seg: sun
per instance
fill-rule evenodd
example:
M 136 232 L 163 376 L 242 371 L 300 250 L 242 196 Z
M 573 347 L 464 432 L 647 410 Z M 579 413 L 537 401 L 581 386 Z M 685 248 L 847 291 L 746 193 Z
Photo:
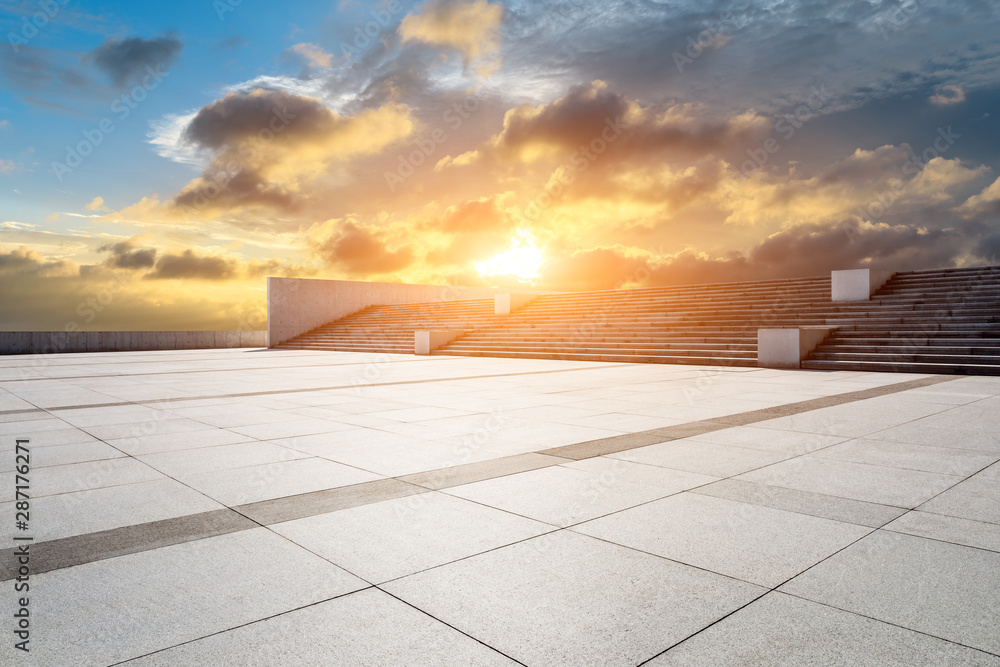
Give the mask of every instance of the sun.
M 511 240 L 511 248 L 503 253 L 485 261 L 476 263 L 475 267 L 482 276 L 515 276 L 518 280 L 528 282 L 538 278 L 542 260 L 542 250 L 537 247 L 534 237 L 529 230 L 517 230 Z

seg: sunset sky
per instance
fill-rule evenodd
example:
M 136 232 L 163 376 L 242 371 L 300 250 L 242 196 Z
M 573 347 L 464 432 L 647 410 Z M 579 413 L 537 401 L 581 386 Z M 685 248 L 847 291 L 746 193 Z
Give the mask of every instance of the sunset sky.
M 0 330 L 264 329 L 265 277 L 280 276 L 577 290 L 819 275 L 831 270 L 869 266 L 897 270 L 1000 263 L 1000 9 L 992 0 L 781 1 L 557 0 L 326 1 L 184 0 L 168 2 L 0 1 Z

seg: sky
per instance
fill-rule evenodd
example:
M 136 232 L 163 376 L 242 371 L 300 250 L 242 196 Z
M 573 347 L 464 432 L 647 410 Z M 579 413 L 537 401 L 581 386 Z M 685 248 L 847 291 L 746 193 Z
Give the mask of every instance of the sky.
M 193 0 L 153 3 L 58 0 L 0 1 L 0 331 L 266 329 L 266 276 L 583 290 L 816 276 L 838 269 L 873 267 L 898 271 L 1000 263 L 1000 9 L 993 0 L 550 0 L 311 1 Z

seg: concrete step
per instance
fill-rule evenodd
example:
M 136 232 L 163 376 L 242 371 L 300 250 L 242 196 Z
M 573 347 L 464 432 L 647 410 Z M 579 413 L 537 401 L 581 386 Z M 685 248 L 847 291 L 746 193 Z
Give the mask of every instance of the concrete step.
M 701 357 L 669 355 L 626 355 L 604 354 L 550 353 L 535 353 L 464 351 L 448 352 L 439 350 L 431 353 L 436 355 L 514 358 L 523 358 L 630 363 L 650 363 L 700 365 L 712 365 L 756 367 L 756 359 L 735 358 L 712 356 Z
M 1000 375 L 1000 366 L 965 364 L 915 363 L 870 362 L 854 361 L 819 361 L 807 360 L 802 362 L 802 368 L 814 370 L 880 372 L 904 372 L 938 374 L 978 375 Z

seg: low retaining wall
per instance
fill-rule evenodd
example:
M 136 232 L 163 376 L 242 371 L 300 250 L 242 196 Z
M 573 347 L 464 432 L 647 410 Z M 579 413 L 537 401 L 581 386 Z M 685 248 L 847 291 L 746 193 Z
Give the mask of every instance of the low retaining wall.
M 267 331 L 149 331 L 97 332 L 79 332 L 0 332 L 0 354 L 37 354 L 95 352 L 139 351 L 229 348 L 252 348 L 267 347 Z
M 482 299 L 491 299 L 497 294 L 511 292 L 519 294 L 543 294 L 551 292 L 489 288 L 313 279 L 303 279 L 268 277 L 267 286 L 269 344 L 274 346 L 327 323 L 374 305 L 385 305 Z

